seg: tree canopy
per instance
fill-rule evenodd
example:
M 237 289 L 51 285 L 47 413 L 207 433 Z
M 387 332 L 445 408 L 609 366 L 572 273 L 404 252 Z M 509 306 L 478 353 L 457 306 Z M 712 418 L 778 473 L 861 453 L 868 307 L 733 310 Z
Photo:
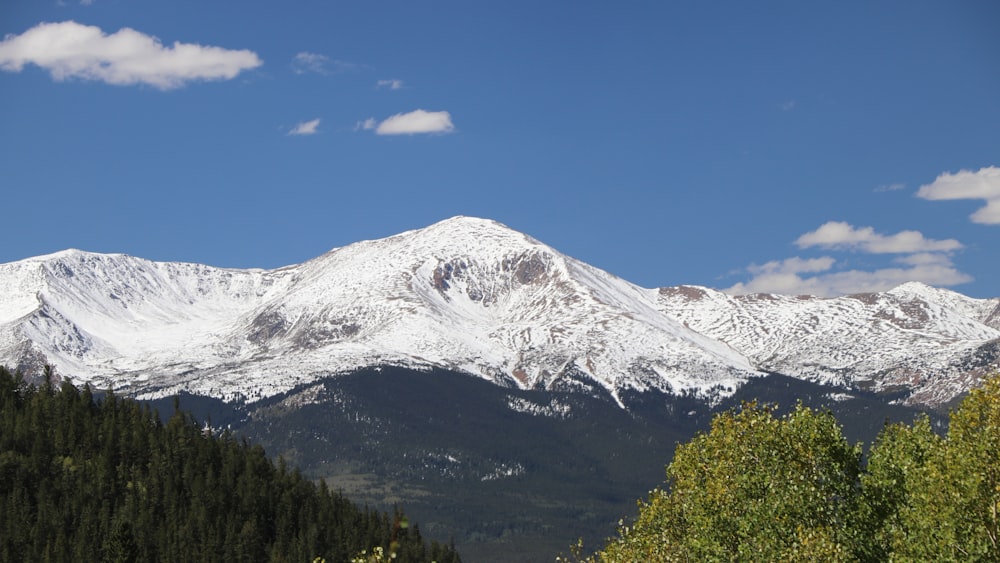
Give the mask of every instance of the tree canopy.
M 859 445 L 848 444 L 832 414 L 801 407 L 781 417 L 769 406 L 752 403 L 715 417 L 709 431 L 678 447 L 673 462 L 667 467 L 665 487 L 656 489 L 639 506 L 639 516 L 632 525 L 621 524 L 618 536 L 587 560 L 597 562 L 666 561 L 1000 561 L 1000 377 L 993 377 L 968 395 L 951 417 L 948 435 L 938 438 L 925 416 L 911 425 L 887 424 L 865 458 Z

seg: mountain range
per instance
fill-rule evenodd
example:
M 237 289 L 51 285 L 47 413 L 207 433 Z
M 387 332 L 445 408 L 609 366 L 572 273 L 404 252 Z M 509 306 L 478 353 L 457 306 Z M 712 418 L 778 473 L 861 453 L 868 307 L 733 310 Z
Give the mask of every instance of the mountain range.
M 829 298 L 756 294 L 731 295 L 701 286 L 643 288 L 567 256 L 526 235 L 489 220 L 457 216 L 420 230 L 337 248 L 304 263 L 271 270 L 229 269 L 70 250 L 0 265 L 0 362 L 36 378 L 51 364 L 57 376 L 139 398 L 166 414 L 174 401 L 213 428 L 226 428 L 361 503 L 386 509 L 401 505 L 430 538 L 455 542 L 465 562 L 550 561 L 582 537 L 589 548 L 597 547 L 654 487 L 660 486 L 675 446 L 707 428 L 714 414 L 753 399 L 788 409 L 797 403 L 834 412 L 850 440 L 870 444 L 886 420 L 908 422 L 926 412 L 937 430 L 946 426 L 945 409 L 1000 363 L 1000 299 L 977 299 L 911 282 L 885 292 Z
M 230 401 L 255 402 L 331 376 L 373 366 L 391 366 L 425 370 L 440 368 L 468 374 L 507 388 L 607 393 L 620 407 L 628 408 L 626 398 L 652 390 L 719 401 L 752 379 L 771 372 L 850 390 L 902 393 L 907 404 L 937 407 L 948 404 L 1000 365 L 1000 299 L 978 299 L 912 282 L 885 292 L 830 298 L 760 294 L 734 296 L 697 285 L 646 289 L 567 256 L 526 235 L 489 220 L 457 216 L 420 230 L 337 248 L 304 263 L 271 270 L 217 268 L 200 264 L 157 262 L 120 254 L 100 254 L 71 250 L 0 265 L 0 362 L 33 374 L 49 363 L 64 377 L 148 399 L 184 392 Z

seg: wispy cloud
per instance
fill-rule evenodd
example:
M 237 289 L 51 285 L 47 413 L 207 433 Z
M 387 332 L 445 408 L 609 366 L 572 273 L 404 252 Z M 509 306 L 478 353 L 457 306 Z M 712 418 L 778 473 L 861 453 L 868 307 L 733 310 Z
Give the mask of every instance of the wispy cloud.
M 385 88 L 391 90 L 399 90 L 404 87 L 404 83 L 402 80 L 394 79 L 389 79 L 387 80 L 378 80 L 376 87 L 380 89 Z
M 798 103 L 794 100 L 788 100 L 781 103 L 779 108 L 785 111 L 789 111 L 794 110 Z
M 891 184 L 887 184 L 876 187 L 874 191 L 879 193 L 897 191 L 905 189 L 906 185 L 902 183 L 893 183 Z
M 354 130 L 357 131 L 368 130 L 372 130 L 376 129 L 377 125 L 377 121 L 373 118 L 369 118 L 362 121 L 358 121 L 355 126 Z
M 116 85 L 146 84 L 164 90 L 178 88 L 191 81 L 232 79 L 242 71 L 258 67 L 263 63 L 255 52 L 247 50 L 231 50 L 218 47 L 176 42 L 171 47 L 164 46 L 157 38 L 126 27 L 112 34 L 106 34 L 98 27 L 67 21 L 59 23 L 42 23 L 18 35 L 8 35 L 0 44 L 0 69 L 10 72 L 19 72 L 28 64 L 34 64 L 48 71 L 54 80 L 61 81 L 69 79 L 94 80 Z
M 320 123 L 320 117 L 312 120 L 298 123 L 293 129 L 289 131 L 288 135 L 297 136 L 312 135 L 318 133 L 318 127 Z
M 746 269 L 750 272 L 757 275 L 770 274 L 787 274 L 810 273 L 827 271 L 834 265 L 835 261 L 832 257 L 824 257 L 808 259 L 804 259 L 799 257 L 795 257 L 780 261 L 773 261 L 760 265 L 751 265 Z
M 379 135 L 445 134 L 454 132 L 455 128 L 449 112 L 445 111 L 431 112 L 420 109 L 407 113 L 398 113 L 378 123 L 373 117 L 356 123 L 355 130 L 373 130 Z
M 327 65 L 331 62 L 329 58 L 324 55 L 307 52 L 300 52 L 294 56 L 291 64 L 294 72 L 298 74 L 302 74 L 307 72 L 326 73 Z
M 800 248 L 819 247 L 829 249 L 849 249 L 878 254 L 892 253 L 941 252 L 957 250 L 962 248 L 962 244 L 955 239 L 939 240 L 927 239 L 918 231 L 907 230 L 891 235 L 878 234 L 872 227 L 857 228 L 845 222 L 829 221 L 816 230 L 802 235 L 795 242 Z
M 955 174 L 945 173 L 939 175 L 935 181 L 918 189 L 917 196 L 929 200 L 947 200 L 978 199 L 985 200 L 986 205 L 975 212 L 969 217 L 973 222 L 983 224 L 1000 224 L 1000 168 L 989 166 L 975 172 L 963 170 Z
M 292 69 L 296 74 L 315 73 L 324 75 L 328 75 L 364 69 L 364 65 L 331 58 L 322 54 L 307 52 L 300 52 L 293 57 L 291 64 Z
M 801 235 L 794 243 L 802 249 L 817 247 L 826 250 L 856 252 L 878 255 L 899 254 L 891 262 L 892 266 L 866 271 L 854 269 L 837 271 L 842 263 L 830 256 L 811 258 L 794 257 L 761 265 L 753 264 L 745 268 L 751 280 L 735 284 L 725 291 L 734 294 L 754 293 L 803 294 L 827 296 L 864 292 L 883 291 L 909 281 L 919 281 L 932 285 L 947 286 L 970 282 L 972 278 L 956 269 L 950 256 L 952 252 L 962 249 L 963 245 L 955 239 L 940 240 L 928 239 L 921 232 L 908 230 L 889 235 L 877 233 L 872 227 L 855 227 L 845 222 L 830 221 L 813 231 Z

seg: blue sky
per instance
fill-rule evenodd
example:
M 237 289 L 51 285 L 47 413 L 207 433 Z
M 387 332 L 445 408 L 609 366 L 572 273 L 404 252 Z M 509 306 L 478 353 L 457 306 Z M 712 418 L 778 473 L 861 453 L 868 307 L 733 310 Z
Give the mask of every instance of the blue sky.
M 983 297 L 1000 297 L 1000 3 L 982 2 L 806 2 L 378 1 L 5 0 L 0 15 L 0 171 L 6 236 L 0 239 L 0 263 L 71 248 L 231 267 L 276 267 L 303 261 L 338 246 L 425 226 L 458 214 L 493 218 L 569 254 L 646 287 L 696 283 L 721 289 L 828 295 L 882 289 L 913 279 Z

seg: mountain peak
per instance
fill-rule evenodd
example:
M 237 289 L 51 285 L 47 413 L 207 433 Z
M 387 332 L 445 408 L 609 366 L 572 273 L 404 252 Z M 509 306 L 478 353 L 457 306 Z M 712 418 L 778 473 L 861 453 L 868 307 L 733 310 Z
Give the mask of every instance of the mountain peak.
M 41 262 L 55 262 L 65 260 L 77 259 L 81 257 L 95 255 L 95 253 L 89 252 L 74 248 L 70 248 L 48 254 L 30 257 L 21 261 L 34 263 Z
M 433 224 L 426 228 L 431 228 L 439 226 L 464 225 L 486 227 L 498 227 L 509 230 L 511 229 L 503 224 L 495 220 L 491 219 L 472 216 L 460 215 L 456 215 Z
M 470 237 L 464 242 L 474 243 L 475 239 L 483 237 L 493 242 L 515 239 L 528 241 L 537 245 L 538 241 L 495 220 L 469 216 L 459 215 L 435 223 L 427 227 L 403 234 L 443 235 L 455 238 Z
M 945 295 L 951 296 L 960 294 L 950 290 L 935 287 L 919 281 L 911 281 L 900 284 L 886 292 L 889 294 L 898 296 L 909 295 L 933 299 Z

